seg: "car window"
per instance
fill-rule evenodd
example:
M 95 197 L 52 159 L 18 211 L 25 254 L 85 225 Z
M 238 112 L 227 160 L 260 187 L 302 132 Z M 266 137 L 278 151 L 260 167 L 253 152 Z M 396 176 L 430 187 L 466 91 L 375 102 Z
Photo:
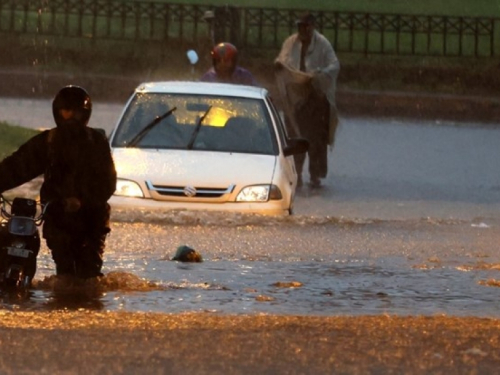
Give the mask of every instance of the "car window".
M 150 93 L 137 93 L 130 102 L 119 124 L 112 141 L 113 147 L 128 147 L 136 135 L 152 124 L 156 118 L 175 108 L 173 112 L 146 131 L 139 141 L 135 142 L 135 147 L 167 149 L 185 149 L 191 145 L 193 150 L 200 150 L 268 154 L 277 154 L 277 150 L 274 130 L 265 102 L 259 99 L 240 98 L 217 96 Z

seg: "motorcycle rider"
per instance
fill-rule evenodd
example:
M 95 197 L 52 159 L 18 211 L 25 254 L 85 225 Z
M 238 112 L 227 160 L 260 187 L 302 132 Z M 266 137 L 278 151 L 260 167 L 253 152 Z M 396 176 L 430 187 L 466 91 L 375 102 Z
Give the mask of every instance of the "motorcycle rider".
M 116 173 L 109 145 L 106 136 L 100 131 L 87 126 L 92 110 L 92 99 L 82 87 L 69 85 L 61 89 L 54 98 L 52 106 L 56 127 L 42 132 L 21 145 L 17 151 L 0 162 L 0 193 L 18 186 L 43 174 L 44 180 L 39 194 L 42 204 L 48 204 L 43 227 L 43 235 L 50 250 L 56 266 L 56 275 L 74 276 L 85 279 L 102 275 L 101 271 L 106 237 L 110 230 L 109 224 L 110 208 L 107 202 L 115 190 L 116 184 Z
M 238 49 L 231 43 L 224 42 L 216 45 L 211 52 L 213 67 L 208 70 L 200 79 L 201 81 L 210 82 L 231 83 L 245 85 L 257 86 L 257 83 L 250 71 L 242 67 L 238 66 Z

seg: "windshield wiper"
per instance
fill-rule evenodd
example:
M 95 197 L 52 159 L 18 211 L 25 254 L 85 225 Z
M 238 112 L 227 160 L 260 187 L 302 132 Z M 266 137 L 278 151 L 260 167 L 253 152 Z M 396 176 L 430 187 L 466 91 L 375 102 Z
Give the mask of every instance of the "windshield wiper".
M 174 107 L 162 115 L 161 116 L 157 116 L 154 120 L 144 127 L 138 134 L 133 137 L 126 147 L 135 147 L 151 129 L 164 119 L 172 114 L 177 108 L 178 107 Z
M 201 125 L 203 121 L 210 111 L 212 107 L 213 106 L 209 106 L 208 108 L 202 116 L 201 116 L 196 125 L 196 127 L 193 132 L 190 139 L 189 143 L 187 145 L 187 149 L 190 150 L 192 149 L 197 136 L 201 127 Z

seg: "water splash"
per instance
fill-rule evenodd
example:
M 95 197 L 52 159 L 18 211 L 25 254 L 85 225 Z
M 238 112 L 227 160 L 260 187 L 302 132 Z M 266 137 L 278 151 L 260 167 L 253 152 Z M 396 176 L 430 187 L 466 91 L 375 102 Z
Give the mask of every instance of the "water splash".
M 145 292 L 165 289 L 165 288 L 151 281 L 146 280 L 133 274 L 121 271 L 112 271 L 102 277 L 94 278 L 83 280 L 70 277 L 63 277 L 54 275 L 48 276 L 40 280 L 33 280 L 33 288 L 36 289 L 55 292 L 60 295 L 73 295 L 77 294 L 97 297 L 103 293 L 114 291 L 131 292 Z
M 461 224 L 463 221 L 455 219 L 440 219 L 425 217 L 420 219 L 402 220 L 392 220 L 356 218 L 349 218 L 330 216 L 301 215 L 281 216 L 272 216 L 231 212 L 204 211 L 172 210 L 165 211 L 161 210 L 129 209 L 112 209 L 111 216 L 112 221 L 118 223 L 141 223 L 184 226 L 209 226 L 223 227 L 256 226 L 270 226 L 297 225 L 302 226 L 340 224 L 338 225 L 354 226 L 389 222 L 420 223 L 424 223 L 434 225 L 454 225 Z

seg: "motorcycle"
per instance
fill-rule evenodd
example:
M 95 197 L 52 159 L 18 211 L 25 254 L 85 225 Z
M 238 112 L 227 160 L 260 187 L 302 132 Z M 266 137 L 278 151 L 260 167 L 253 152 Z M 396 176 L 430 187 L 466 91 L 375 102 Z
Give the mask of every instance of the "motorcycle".
M 17 197 L 10 201 L 6 199 L 3 195 L 0 195 L 0 214 L 3 220 L 0 225 L 0 287 L 11 290 L 28 290 L 31 286 L 32 281 L 36 272 L 37 263 L 37 256 L 40 249 L 40 237 L 38 228 L 43 222 L 43 217 L 49 204 L 43 205 L 36 200 Z

